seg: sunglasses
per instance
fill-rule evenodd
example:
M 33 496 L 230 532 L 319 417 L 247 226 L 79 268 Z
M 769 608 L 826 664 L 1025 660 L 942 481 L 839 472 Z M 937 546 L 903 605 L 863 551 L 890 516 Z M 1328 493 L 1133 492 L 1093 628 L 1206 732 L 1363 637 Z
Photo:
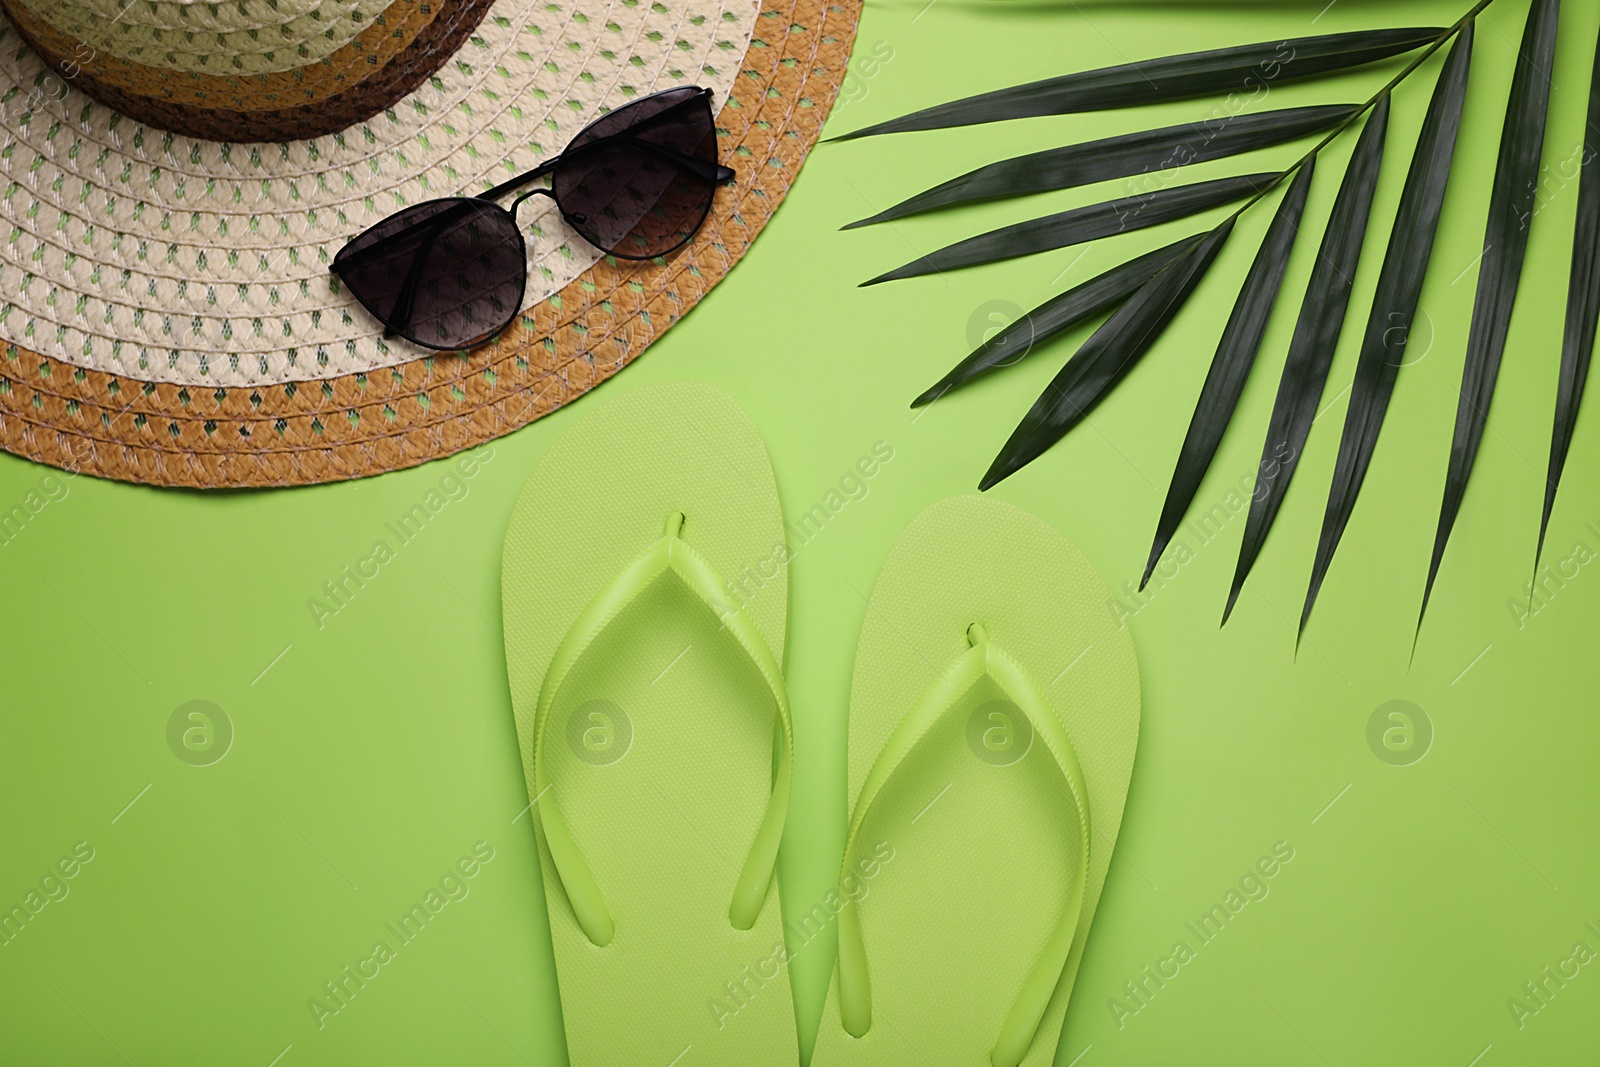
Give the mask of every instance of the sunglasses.
M 344 245 L 329 268 L 385 329 L 385 337 L 399 336 L 424 347 L 445 350 L 472 347 L 499 332 L 521 311 L 527 275 L 526 246 L 514 213 L 526 199 L 548 195 L 573 229 L 601 251 L 621 259 L 652 260 L 686 245 L 708 216 L 717 186 L 732 179 L 735 171 L 717 162 L 711 89 L 690 86 L 670 89 L 629 102 L 583 128 L 558 156 L 477 196 L 441 198 L 413 205 L 382 220 Z M 549 184 L 527 189 L 506 208 L 495 202 L 548 175 Z

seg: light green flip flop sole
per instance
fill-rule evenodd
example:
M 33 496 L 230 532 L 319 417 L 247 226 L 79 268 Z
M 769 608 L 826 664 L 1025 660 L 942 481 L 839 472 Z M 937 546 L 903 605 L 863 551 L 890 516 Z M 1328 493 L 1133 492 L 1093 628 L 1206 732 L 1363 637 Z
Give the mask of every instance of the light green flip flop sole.
M 1139 678 L 1131 640 L 1107 608 L 1112 593 L 1081 552 L 1040 519 L 994 498 L 960 497 L 933 504 L 898 539 L 874 587 L 858 646 L 851 693 L 848 778 L 852 812 L 840 887 L 839 956 L 815 1048 L 813 1067 L 1009 1067 L 1050 1065 L 1121 820 L 1139 729 Z
M 787 574 L 780 506 L 765 443 L 732 399 L 703 383 L 675 383 L 635 389 L 593 412 L 558 441 L 533 472 L 514 510 L 503 554 L 503 614 L 508 676 L 540 857 L 569 1057 L 575 1067 L 742 1067 L 796 1063 L 797 1043 L 774 864 L 789 792 L 792 734 L 781 672 L 787 612 Z

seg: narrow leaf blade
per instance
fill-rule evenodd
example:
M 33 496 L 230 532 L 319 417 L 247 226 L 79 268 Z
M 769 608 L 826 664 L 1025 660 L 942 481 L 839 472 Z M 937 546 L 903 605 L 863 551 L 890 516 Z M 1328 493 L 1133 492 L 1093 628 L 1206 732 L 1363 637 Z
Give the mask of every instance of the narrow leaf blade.
M 945 182 L 871 216 L 846 225 L 851 229 L 957 204 L 1071 188 L 1134 175 L 1158 175 L 1179 168 L 1274 146 L 1327 129 L 1357 113 L 1354 104 L 1302 107 L 1235 116 L 1202 123 L 1186 123 L 1022 155 L 981 167 Z
M 945 247 L 861 284 L 870 285 L 1017 257 L 1093 241 L 1119 233 L 1142 229 L 1187 217 L 1255 194 L 1275 183 L 1278 173 L 1258 173 L 1166 188 L 1075 209 L 993 230 Z
M 1189 253 L 1152 278 L 1089 338 L 1030 409 L 979 484 L 984 491 L 1028 464 L 1071 430 L 1132 369 L 1181 310 L 1207 272 L 1233 229 L 1231 218 L 1208 233 Z
M 1536 559 L 1541 554 L 1557 491 L 1575 429 L 1577 417 L 1596 343 L 1597 327 L 1600 323 L 1600 42 L 1597 42 L 1583 152 L 1583 172 L 1579 192 L 1577 221 L 1555 419 Z
M 1547 125 L 1561 0 L 1533 0 L 1516 64 L 1494 182 L 1477 295 L 1466 354 L 1458 411 L 1440 518 L 1418 621 L 1419 629 L 1481 444 L 1520 286 L 1541 177 L 1540 170 Z
M 1313 158 L 1302 167 L 1280 205 L 1237 300 L 1208 373 L 1177 462 L 1140 587 L 1144 587 L 1191 504 L 1232 417 L 1258 353 L 1275 306 L 1311 188 L 1315 169 Z
M 916 408 L 936 400 L 947 392 L 996 368 L 1013 365 L 1031 353 L 1040 343 L 1127 299 L 1162 269 L 1193 248 L 1201 237 L 1190 236 L 1124 263 L 1041 304 L 982 343 L 970 355 L 911 403 Z
M 846 140 L 871 135 L 943 128 L 1035 116 L 1078 113 L 1151 104 L 1232 91 L 1253 91 L 1256 87 L 1343 70 L 1399 55 L 1433 43 L 1446 31 L 1441 27 L 1421 27 L 1345 33 L 1288 39 L 1170 56 L 1041 80 L 945 103 L 829 139 Z
M 1311 429 L 1342 332 L 1355 277 L 1363 249 L 1385 147 L 1390 107 L 1386 93 L 1368 118 L 1344 176 L 1309 282 L 1282 374 L 1263 449 L 1240 553 L 1222 620 L 1225 624 L 1281 507 Z
M 1354 378 L 1311 580 L 1299 627 L 1303 628 L 1349 518 L 1370 462 L 1406 349 L 1431 258 L 1451 172 L 1469 78 L 1475 31 L 1471 22 L 1462 31 L 1440 75 L 1417 144 L 1381 273 Z

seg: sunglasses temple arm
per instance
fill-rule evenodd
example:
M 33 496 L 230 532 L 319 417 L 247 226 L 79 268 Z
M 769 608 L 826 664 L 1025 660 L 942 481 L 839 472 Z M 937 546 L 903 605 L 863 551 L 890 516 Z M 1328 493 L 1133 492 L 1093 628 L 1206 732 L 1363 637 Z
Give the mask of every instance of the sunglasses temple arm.
M 629 138 L 629 142 L 661 155 L 680 167 L 706 180 L 721 184 L 732 180 L 736 175 L 732 168 L 716 163 L 709 163 L 696 157 L 687 156 L 646 141 Z
M 385 337 L 393 336 L 409 323 L 413 307 L 415 294 L 420 282 L 422 267 L 440 231 L 440 227 L 434 227 L 432 231 L 425 236 L 412 262 L 406 281 L 385 321 Z
M 431 247 L 432 242 L 440 230 L 466 213 L 469 206 L 463 203 L 423 220 L 404 227 L 350 254 L 341 253 L 335 256 L 330 268 L 336 275 L 345 268 L 377 254 L 404 238 L 412 236 L 419 229 L 428 229 L 434 231 L 426 239 L 426 247 Z
M 736 175 L 732 168 L 683 154 L 646 140 L 619 134 L 597 140 L 566 151 L 535 168 L 478 195 L 479 199 L 496 200 L 549 173 L 564 163 L 574 161 L 596 150 L 622 144 L 645 150 L 705 180 L 720 183 L 732 180 Z
M 402 228 L 343 258 L 336 256 L 332 268 L 337 273 L 340 269 L 377 254 L 404 238 L 411 237 L 419 228 L 432 229 L 435 237 L 440 229 L 459 218 L 470 209 L 464 202 L 421 221 Z M 536 168 L 469 199 L 493 201 L 546 174 L 565 157 L 559 156 Z M 430 235 L 424 248 L 430 246 L 433 239 Z
M 630 142 L 660 155 L 703 178 L 721 183 L 731 180 L 735 175 L 733 169 L 719 165 L 710 165 L 701 160 L 674 152 L 661 146 L 621 134 L 599 138 L 575 149 L 569 149 L 532 170 L 511 179 L 478 196 L 483 199 L 496 200 L 501 196 L 519 189 L 531 181 L 549 172 L 565 161 L 570 160 L 588 151 L 620 140 Z M 711 95 L 710 90 L 702 89 L 699 93 L 670 106 L 648 119 L 645 123 L 653 123 L 684 108 L 707 100 Z
M 619 135 L 598 140 L 563 153 L 533 169 L 477 195 L 474 199 L 494 201 L 549 173 L 564 162 L 573 160 L 593 150 L 621 142 L 646 150 L 703 179 L 718 183 L 730 182 L 737 174 L 732 168 L 682 154 L 645 140 Z M 418 227 L 432 228 L 435 232 L 464 213 L 468 209 L 462 205 L 397 231 L 362 249 L 342 262 L 336 256 L 334 270 L 375 254 L 412 233 Z
M 563 156 L 572 156 L 589 149 L 603 147 L 609 144 L 622 143 L 650 152 L 705 180 L 720 183 L 732 180 L 735 176 L 733 169 L 716 163 L 709 163 L 697 157 L 685 155 L 649 141 L 625 135 L 617 135 L 584 146 Z M 560 157 L 551 163 L 562 161 Z

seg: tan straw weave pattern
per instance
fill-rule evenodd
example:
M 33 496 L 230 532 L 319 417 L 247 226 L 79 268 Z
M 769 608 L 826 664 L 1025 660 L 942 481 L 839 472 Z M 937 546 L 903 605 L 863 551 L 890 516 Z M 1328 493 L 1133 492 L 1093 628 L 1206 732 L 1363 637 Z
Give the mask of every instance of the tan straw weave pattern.
M 369 119 L 411 93 L 454 55 L 490 9 L 493 0 L 393 0 L 382 14 L 346 45 L 326 57 L 288 70 L 247 75 L 179 73 L 101 52 L 35 15 L 18 0 L 0 0 L 20 35 L 54 72 L 59 83 L 43 87 L 43 95 L 60 94 L 60 83 L 68 83 L 131 118 L 154 127 L 202 139 L 239 141 L 282 141 L 319 137 Z
M 816 137 L 842 80 L 859 13 L 859 2 L 828 4 L 819 0 L 774 0 L 761 6 L 748 49 L 736 63 L 732 94 L 718 116 L 720 152 L 740 173 L 735 185 L 721 190 L 711 218 L 693 244 L 667 261 L 645 264 L 597 262 L 533 305 L 500 339 L 471 352 L 418 359 L 315 379 L 238 385 L 152 381 L 145 375 L 75 365 L 19 342 L 0 351 L 0 444 L 12 452 L 72 469 L 126 480 L 197 487 L 291 485 L 351 478 L 412 465 L 482 443 L 538 418 L 616 373 L 692 306 L 743 254 L 791 184 Z M 15 322 L 0 317 L 0 337 L 16 338 Z M 340 229 L 346 237 L 363 227 L 353 219 Z M 557 149 L 571 129 L 552 139 Z

